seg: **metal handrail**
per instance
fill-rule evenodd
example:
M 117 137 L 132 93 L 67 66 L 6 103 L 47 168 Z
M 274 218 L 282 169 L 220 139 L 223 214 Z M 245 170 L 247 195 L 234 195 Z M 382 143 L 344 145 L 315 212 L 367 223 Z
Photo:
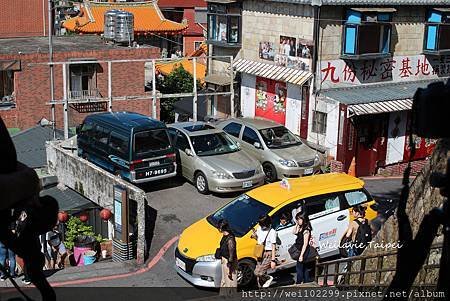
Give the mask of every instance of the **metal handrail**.
M 101 97 L 101 95 L 98 89 L 92 89 L 88 90 L 75 90 L 69 91 L 69 99 L 93 99 Z
M 379 254 L 363 255 L 339 259 L 323 262 L 316 262 L 315 271 L 315 282 L 319 284 L 319 279 L 323 279 L 321 286 L 326 287 L 332 286 L 339 287 L 387 287 L 389 283 L 382 283 L 381 279 L 382 273 L 391 272 L 396 272 L 396 266 L 389 268 L 383 268 L 383 262 L 386 257 L 397 255 L 397 251 L 388 252 Z M 419 286 L 432 286 L 435 284 L 425 283 L 425 276 L 428 271 L 434 269 L 439 269 L 440 265 L 435 263 L 428 263 L 430 258 L 430 252 L 427 257 L 426 264 L 423 265 L 420 273 L 419 274 Z M 375 269 L 365 270 L 366 261 L 376 259 L 377 263 L 377 267 Z M 364 283 L 365 274 L 375 274 L 375 281 L 369 284 Z M 350 284 L 350 275 L 359 275 L 358 283 Z M 356 272 L 351 270 L 354 263 L 360 261 L 359 269 Z M 443 245 L 442 243 L 431 246 L 430 250 L 442 249 Z M 347 264 L 347 270 L 341 272 L 339 269 L 340 264 Z M 334 266 L 334 272 L 329 272 L 330 266 Z M 343 277 L 344 281 L 341 283 L 337 283 Z M 323 268 L 321 275 L 319 272 L 320 268 Z M 328 280 L 332 280 L 332 284 L 328 284 Z

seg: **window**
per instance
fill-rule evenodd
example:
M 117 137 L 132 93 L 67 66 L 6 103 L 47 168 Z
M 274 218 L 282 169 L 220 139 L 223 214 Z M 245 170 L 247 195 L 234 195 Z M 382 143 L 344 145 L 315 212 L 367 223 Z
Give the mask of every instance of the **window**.
M 425 53 L 431 53 L 429 54 L 439 53 L 443 51 L 450 53 L 450 11 L 441 9 L 434 9 L 429 11 L 427 17 L 427 21 L 425 29 L 424 50 Z
M 315 197 L 305 201 L 306 210 L 305 210 L 308 215 L 310 219 L 312 219 L 323 216 L 327 214 L 335 212 L 340 210 L 340 203 L 339 196 L 334 194 L 335 195 L 327 195 Z
M 241 8 L 239 3 L 232 3 L 227 5 L 215 3 L 210 3 L 208 6 L 208 15 L 207 19 L 208 23 L 208 41 L 228 45 L 238 45 L 241 41 L 240 33 L 241 21 Z
M 344 29 L 342 53 L 345 58 L 354 58 L 358 59 L 362 56 L 361 58 L 366 58 L 369 56 L 374 58 L 387 56 L 390 54 L 391 34 L 391 24 L 389 23 L 392 19 L 392 14 L 387 8 L 384 12 L 371 11 L 363 9 L 358 9 L 358 11 L 352 9 L 348 9 Z
M 217 227 L 218 223 L 221 219 L 227 220 L 233 232 L 237 237 L 241 237 L 250 231 L 251 228 L 255 226 L 261 216 L 268 214 L 273 208 L 256 200 L 245 194 L 243 194 L 214 213 L 207 218 L 207 221 L 215 227 Z
M 14 71 L 10 70 L 3 70 L 5 71 L 0 71 L 0 104 L 5 104 L 10 103 L 14 101 L 13 97 L 14 87 Z
M 353 207 L 353 206 L 364 203 L 368 201 L 368 195 L 363 191 L 350 191 L 352 192 L 348 192 L 344 193 L 345 199 L 346 199 L 349 206 L 349 207 Z
M 241 132 L 242 125 L 234 122 L 231 122 L 231 123 L 224 127 L 223 130 L 227 133 L 237 138 L 239 138 L 240 130 Z
M 326 133 L 326 129 L 327 113 L 322 112 L 318 111 L 313 111 L 312 128 L 312 132 L 321 134 L 325 134 Z
M 275 127 L 259 130 L 259 132 L 263 139 L 267 147 L 273 149 L 280 148 L 284 148 L 298 145 L 302 144 L 299 138 L 298 138 L 293 134 L 284 126 Z
M 108 140 L 110 132 L 109 130 L 101 126 L 96 126 L 94 133 L 94 137 L 99 143 L 104 144 L 106 145 L 108 142 Z
M 134 135 L 134 159 L 143 159 L 148 157 L 152 157 L 162 153 L 167 153 L 168 150 L 172 148 L 169 136 L 166 129 L 156 129 L 152 130 L 139 132 Z
M 128 138 L 119 134 L 115 133 L 116 132 L 111 132 L 111 134 L 109 142 L 109 146 L 116 151 L 121 154 L 124 155 L 128 154 Z
M 272 225 L 274 229 L 278 231 L 279 230 L 290 227 L 294 225 L 295 225 L 295 216 L 292 216 L 292 213 L 295 208 L 298 208 L 303 201 L 299 202 L 295 202 L 288 205 L 284 207 L 275 213 L 272 217 Z M 282 219 L 284 219 L 283 223 Z
M 191 140 L 194 150 L 198 156 L 204 156 L 217 155 L 235 152 L 240 150 L 235 143 L 227 134 L 222 132 L 223 133 L 217 133 L 202 135 L 195 136 L 191 136 Z
M 194 50 L 198 50 L 201 46 L 203 42 L 204 41 L 194 41 Z
M 187 137 L 182 133 L 178 132 L 175 147 L 178 149 L 184 152 L 186 149 L 190 149 L 190 146 Z
M 252 145 L 257 142 L 257 143 L 261 143 L 257 134 L 255 131 L 247 127 L 245 127 L 242 138 L 242 140 Z
M 87 135 L 92 135 L 93 130 L 94 126 L 95 125 L 90 122 L 85 122 L 82 126 L 80 130 L 80 135 L 81 133 Z
M 91 97 L 97 97 L 98 93 L 96 79 L 96 64 L 75 64 L 70 66 L 70 98 L 75 99 L 85 99 Z

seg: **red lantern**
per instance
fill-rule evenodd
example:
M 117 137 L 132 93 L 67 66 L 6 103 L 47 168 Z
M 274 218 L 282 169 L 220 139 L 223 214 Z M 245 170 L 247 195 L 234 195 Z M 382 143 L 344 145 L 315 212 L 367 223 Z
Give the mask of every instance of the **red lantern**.
M 58 221 L 61 223 L 66 223 L 69 218 L 69 217 L 68 213 L 64 211 L 60 211 L 58 214 Z
M 84 211 L 85 212 L 83 212 L 78 216 L 79 218 L 82 222 L 86 222 L 87 221 L 89 217 L 88 213 Z
M 105 208 L 100 211 L 100 216 L 102 220 L 106 221 L 110 219 L 112 215 L 111 211 L 109 209 Z

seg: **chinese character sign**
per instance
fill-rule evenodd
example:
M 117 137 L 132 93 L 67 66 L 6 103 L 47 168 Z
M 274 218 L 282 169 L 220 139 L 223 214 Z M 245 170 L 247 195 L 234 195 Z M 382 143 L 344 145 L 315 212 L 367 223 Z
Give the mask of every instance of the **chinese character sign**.
M 419 80 L 429 79 L 450 76 L 450 56 L 445 56 L 430 58 L 423 55 L 415 56 L 399 56 L 373 60 L 351 61 L 337 60 L 321 62 L 320 71 L 319 69 L 322 84 L 322 88 L 334 88 L 340 86 L 350 86 L 368 83 L 391 82 L 397 82 Z
M 282 82 L 279 82 L 264 78 L 258 77 L 256 79 L 256 93 L 255 112 L 255 116 L 263 117 L 274 121 L 285 125 L 286 115 L 286 107 L 287 93 L 286 84 Z

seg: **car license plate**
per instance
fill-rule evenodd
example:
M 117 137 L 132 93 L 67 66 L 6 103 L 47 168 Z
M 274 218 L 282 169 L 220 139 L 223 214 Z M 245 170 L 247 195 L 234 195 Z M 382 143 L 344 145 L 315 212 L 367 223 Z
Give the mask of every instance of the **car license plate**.
M 185 261 L 184 263 L 181 259 L 177 258 L 176 259 L 176 266 L 183 270 L 184 271 L 186 271 L 186 266 Z
M 303 174 L 305 175 L 309 175 L 313 173 L 313 168 L 308 168 L 306 169 L 305 169 Z
M 252 187 L 253 183 L 252 185 L 252 181 L 244 181 L 242 185 L 243 188 L 247 188 Z

